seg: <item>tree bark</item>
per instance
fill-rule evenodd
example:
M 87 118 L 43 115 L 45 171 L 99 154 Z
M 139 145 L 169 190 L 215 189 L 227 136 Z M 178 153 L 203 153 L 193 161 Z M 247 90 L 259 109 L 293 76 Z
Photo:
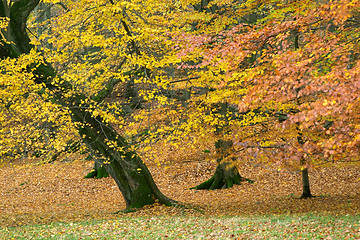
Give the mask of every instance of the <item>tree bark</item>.
M 309 198 L 314 197 L 310 192 L 310 185 L 308 173 L 308 168 L 306 167 L 304 168 L 303 168 L 301 172 L 302 174 L 302 180 L 303 192 L 300 198 L 301 199 L 305 198 Z M 297 139 L 299 144 L 303 146 L 304 142 L 302 138 L 302 134 L 297 125 L 296 127 L 298 132 L 298 136 Z M 302 158 L 300 163 L 303 167 L 305 164 L 305 160 L 306 159 Z
M 241 184 L 242 181 L 246 181 L 253 182 L 252 180 L 241 177 L 236 166 L 236 162 L 237 158 L 234 153 L 233 140 L 224 140 L 222 137 L 230 132 L 229 128 L 228 119 L 227 113 L 229 112 L 229 104 L 226 102 L 222 103 L 217 103 L 212 106 L 212 114 L 219 114 L 220 118 L 226 122 L 222 125 L 217 125 L 215 132 L 219 139 L 215 143 L 216 155 L 216 159 L 218 164 L 215 172 L 213 176 L 208 180 L 200 184 L 192 189 L 208 189 L 210 190 L 224 188 L 231 188 L 235 184 Z
M 73 122 L 77 123 L 79 133 L 83 141 L 89 148 L 96 161 L 102 164 L 110 175 L 115 181 L 124 197 L 127 209 L 139 208 L 146 205 L 150 205 L 158 201 L 166 205 L 170 205 L 175 202 L 162 194 L 156 185 L 149 170 L 140 158 L 123 137 L 114 130 L 112 126 L 104 121 L 100 116 L 94 117 L 82 107 L 78 107 L 80 104 L 80 99 L 84 96 L 78 96 L 73 102 L 72 106 L 68 106 L 72 117 Z M 109 146 L 110 143 L 116 147 Z
M 239 185 L 243 181 L 253 182 L 252 180 L 241 177 L 236 166 L 236 157 L 233 156 L 233 142 L 220 139 L 215 144 L 218 165 L 214 174 L 211 178 L 204 182 L 192 188 L 193 189 L 206 189 L 211 190 L 225 188 L 231 188 L 235 184 Z
M 302 178 L 303 192 L 300 198 L 301 199 L 305 198 L 309 198 L 314 197 L 311 193 L 310 191 L 310 187 L 308 174 L 308 170 L 309 169 L 305 168 L 301 171 L 302 173 Z
M 105 166 L 104 166 L 100 163 L 96 161 L 94 161 L 94 166 L 92 170 L 84 177 L 87 178 L 94 178 L 98 179 L 108 177 L 109 175 L 110 174 L 106 171 Z
M 117 184 L 125 200 L 127 209 L 139 208 L 157 202 L 169 205 L 176 203 L 162 194 L 156 185 L 149 170 L 136 153 L 121 135 L 116 132 L 110 124 L 105 121 L 99 116 L 94 116 L 86 110 L 84 104 L 80 107 L 81 101 L 88 97 L 80 94 L 67 97 L 66 93 L 73 90 L 72 84 L 61 79 L 57 84 L 53 81 L 57 75 L 56 71 L 48 64 L 45 63 L 38 66 L 29 66 L 28 71 L 32 71 L 35 77 L 33 79 L 36 84 L 43 84 L 52 94 L 52 99 L 59 104 L 69 110 L 72 120 L 76 125 L 84 143 L 88 146 L 96 160 L 102 164 Z M 8 1 L 3 0 L 0 7 L 0 17 L 10 17 L 10 26 L 6 33 L 1 35 L 0 42 L 4 42 L 0 50 L 2 54 L 1 59 L 8 57 L 16 58 L 23 54 L 28 54 L 33 47 L 30 43 L 26 30 L 26 21 L 29 15 L 39 2 L 39 0 L 19 0 L 8 6 Z M 10 15 L 7 14 L 6 7 L 10 7 Z M 9 39 L 3 39 L 3 36 L 9 36 Z M 86 109 L 91 109 L 89 105 Z M 111 142 L 113 146 L 108 145 Z

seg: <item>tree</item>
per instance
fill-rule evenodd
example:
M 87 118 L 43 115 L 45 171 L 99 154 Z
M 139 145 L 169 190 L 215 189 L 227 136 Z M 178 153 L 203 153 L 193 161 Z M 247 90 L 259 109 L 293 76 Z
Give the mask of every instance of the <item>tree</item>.
M 236 105 L 243 117 L 233 123 L 236 145 L 243 159 L 249 159 L 281 169 L 296 169 L 302 172 L 304 188 L 302 198 L 311 197 L 308 178 L 309 167 L 322 166 L 335 162 L 351 162 L 358 161 L 359 139 L 357 130 L 359 125 L 358 114 L 358 93 L 359 19 L 359 1 L 331 1 L 327 2 L 291 1 L 248 1 L 240 4 L 239 9 L 244 10 L 235 17 L 242 18 L 246 12 L 267 11 L 264 17 L 253 22 L 241 23 L 222 29 L 217 34 L 210 34 L 205 31 L 195 34 L 187 33 L 179 40 L 182 44 L 181 56 L 185 59 L 198 59 L 196 66 L 183 65 L 194 70 L 201 76 L 198 80 L 210 86 L 214 89 L 206 101 L 211 103 L 216 99 L 226 99 L 227 103 Z
M 182 60 L 178 65 L 188 76 L 186 84 L 188 95 L 183 101 L 188 102 L 180 111 L 186 113 L 179 125 L 180 132 L 184 135 L 191 135 L 195 133 L 197 141 L 207 141 L 203 138 L 212 139 L 215 149 L 214 157 L 217 162 L 217 167 L 213 176 L 208 180 L 193 188 L 198 189 L 207 189 L 230 188 L 235 184 L 239 184 L 245 180 L 252 182 L 251 180 L 241 177 L 236 166 L 237 159 L 233 144 L 232 127 L 237 110 L 236 106 L 227 102 L 227 97 L 220 97 L 216 94 L 217 80 L 225 73 L 220 69 L 212 69 L 205 63 L 206 59 L 203 54 L 211 53 L 212 45 L 216 43 L 212 39 L 221 38 L 220 32 L 239 22 L 248 20 L 238 15 L 240 2 L 236 1 L 231 3 L 227 2 L 217 1 L 215 4 L 210 1 L 199 1 L 197 2 L 190 2 L 181 13 L 178 19 L 183 30 L 173 36 L 179 50 L 178 56 Z M 197 47 L 202 48 L 207 48 L 208 52 L 206 53 L 198 51 Z M 250 17 L 252 13 L 248 12 L 244 17 Z M 189 46 L 192 51 L 185 51 Z M 179 81 L 174 81 L 174 83 L 182 83 Z M 205 39 L 206 43 L 202 44 Z
M 106 116 L 99 113 L 101 104 L 121 78 L 112 78 L 106 84 L 92 90 L 99 90 L 91 95 L 87 95 L 68 80 L 67 76 L 60 76 L 52 66 L 38 53 L 30 42 L 26 26 L 27 19 L 35 7 L 39 4 L 39 0 L 21 0 L 19 1 L 3 1 L 0 5 L 0 17 L 8 23 L 2 31 L 0 48 L 2 73 L 1 78 L 5 85 L 8 77 L 20 76 L 26 79 L 30 85 L 36 85 L 41 95 L 61 106 L 71 117 L 72 122 L 75 126 L 82 140 L 87 146 L 97 161 L 102 163 L 115 181 L 123 195 L 126 203 L 127 209 L 138 208 L 158 201 L 167 205 L 173 204 L 175 202 L 163 195 L 157 187 L 148 169 L 125 138 L 115 131 Z M 106 15 L 106 9 L 110 15 L 114 4 L 107 3 L 108 9 L 101 5 L 94 6 L 102 9 Z M 125 19 L 121 19 L 126 29 Z M 122 72 L 123 76 L 130 73 Z M 73 7 L 77 7 L 75 2 Z
M 237 159 L 235 150 L 233 144 L 233 140 L 227 135 L 232 132 L 229 123 L 230 119 L 228 115 L 230 111 L 230 106 L 226 103 L 220 103 L 215 106 L 211 107 L 212 112 L 216 114 L 220 114 L 221 115 L 213 118 L 218 119 L 220 118 L 224 121 L 215 125 L 215 138 L 217 139 L 215 143 L 215 155 L 217 163 L 218 164 L 214 174 L 211 178 L 204 182 L 194 187 L 193 189 L 208 189 L 210 190 L 224 188 L 229 188 L 236 184 L 241 184 L 241 181 L 247 180 L 249 183 L 254 181 L 241 177 L 236 166 Z
M 55 123 L 73 136 L 85 143 L 97 163 L 108 171 L 119 187 L 129 209 L 160 201 L 165 204 L 175 203 L 162 194 L 156 186 L 149 171 L 136 152 L 136 138 L 146 137 L 144 144 L 154 140 L 167 138 L 170 142 L 179 137 L 196 137 L 196 141 L 208 141 L 215 145 L 214 155 L 218 163 L 215 175 L 201 187 L 209 188 L 228 187 L 241 180 L 234 161 L 255 161 L 281 169 L 295 169 L 304 175 L 304 197 L 311 197 L 307 172 L 310 167 L 335 162 L 357 161 L 360 142 L 358 81 L 359 63 L 359 2 L 354 0 L 324 2 L 294 1 L 218 1 L 214 2 L 202 1 L 195 5 L 193 1 L 182 1 L 175 4 L 171 1 L 67 1 L 52 9 L 57 18 L 43 19 L 49 27 L 27 31 L 27 20 L 45 24 L 32 19 L 31 11 L 40 3 L 36 0 L 3 1 L 0 5 L 1 29 L 0 50 L 1 58 L 0 87 L 2 135 L 11 134 L 11 126 L 24 126 L 18 133 L 23 135 L 17 142 L 23 146 L 12 148 L 21 153 L 27 153 L 32 142 L 50 128 L 40 128 L 40 122 Z M 144 127 L 136 119 L 146 116 L 145 107 L 155 113 L 162 113 L 156 125 Z M 112 95 L 127 85 L 127 99 L 113 101 Z M 125 117 L 124 112 L 132 112 L 140 100 L 144 109 L 137 110 L 136 114 Z M 129 132 L 128 122 L 139 125 L 140 133 Z M 3 148 L 9 143 L 2 140 L 0 154 L 12 154 Z M 61 143 L 52 145 L 59 149 L 66 147 Z M 30 104 L 42 106 L 35 111 Z M 44 142 L 52 142 L 51 138 L 44 136 Z M 29 32 L 41 34 L 36 39 Z M 56 118 L 50 115 L 49 111 L 57 112 Z M 31 151 L 39 150 L 33 145 Z

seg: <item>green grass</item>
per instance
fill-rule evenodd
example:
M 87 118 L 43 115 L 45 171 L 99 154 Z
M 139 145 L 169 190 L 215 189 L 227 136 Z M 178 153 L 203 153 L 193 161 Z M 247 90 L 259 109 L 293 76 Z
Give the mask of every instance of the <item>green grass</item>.
M 125 218 L 120 218 L 116 220 L 68 223 L 55 223 L 47 225 L 38 225 L 14 227 L 0 228 L 0 239 L 286 239 L 360 239 L 360 216 L 342 215 L 338 216 L 330 215 L 301 214 L 303 215 L 286 215 L 219 217 L 191 217 L 181 216 L 175 217 L 157 216 Z

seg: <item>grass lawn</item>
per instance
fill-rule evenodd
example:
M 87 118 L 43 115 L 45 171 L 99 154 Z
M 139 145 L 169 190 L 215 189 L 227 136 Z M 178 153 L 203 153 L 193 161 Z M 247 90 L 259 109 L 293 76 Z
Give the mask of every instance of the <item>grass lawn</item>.
M 29 225 L 25 226 L 0 228 L 0 238 L 3 239 L 266 239 L 360 239 L 360 217 L 352 215 L 343 215 L 337 216 L 333 215 L 297 214 L 282 214 L 282 215 L 227 217 L 200 217 L 178 216 L 130 217 L 124 217 L 114 220 L 91 221 L 87 222 L 61 223 L 54 223 L 46 225 Z

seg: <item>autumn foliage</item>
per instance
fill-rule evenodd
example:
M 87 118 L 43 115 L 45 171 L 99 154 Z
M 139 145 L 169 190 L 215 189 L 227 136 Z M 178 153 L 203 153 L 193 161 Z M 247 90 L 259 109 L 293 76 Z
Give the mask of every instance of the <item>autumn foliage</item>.
M 221 29 L 211 27 L 215 25 L 210 21 L 201 27 L 201 32 L 181 34 L 176 38 L 181 45 L 178 56 L 185 60 L 191 59 L 193 63 L 184 63 L 179 67 L 187 69 L 195 76 L 199 77 L 196 81 L 201 86 L 207 86 L 214 89 L 205 97 L 201 96 L 201 100 L 210 105 L 216 102 L 229 102 L 240 111 L 241 117 L 231 122 L 235 129 L 232 133 L 240 149 L 246 149 L 245 157 L 279 165 L 279 168 L 294 166 L 304 167 L 321 165 L 326 163 L 358 161 L 359 153 L 359 35 L 359 1 L 266 1 L 248 1 L 241 5 L 234 16 L 236 22 Z M 223 17 L 219 11 L 212 14 L 218 14 L 219 18 Z
M 176 154 L 192 147 L 191 154 L 181 156 L 190 161 L 199 156 L 209 159 L 218 159 L 218 163 L 231 159 L 232 167 L 247 164 L 277 171 L 298 171 L 320 167 L 326 168 L 341 163 L 349 165 L 359 162 L 360 134 L 360 51 L 360 0 L 308 1 L 260 0 L 238 1 L 221 0 L 213 1 L 184 0 L 175 2 L 166 0 L 126 1 L 101 0 L 63 1 L 46 0 L 42 2 L 33 1 L 37 6 L 29 16 L 27 33 L 32 41 L 27 43 L 28 50 L 23 50 L 8 37 L 14 31 L 12 22 L 17 16 L 8 14 L 5 7 L 0 8 L 0 26 L 1 32 L 0 55 L 0 158 L 3 165 L 15 160 L 34 158 L 47 162 L 66 157 L 75 152 L 85 154 L 111 169 L 116 169 L 112 164 L 126 158 L 132 159 L 128 167 L 136 175 L 147 171 L 137 154 L 150 159 L 159 166 L 165 163 L 159 157 L 167 151 Z M 221 141 L 229 143 L 230 152 L 220 156 L 221 149 L 215 145 Z M 166 164 L 171 164 L 178 159 L 166 157 Z M 2 1 L 3 5 L 10 8 L 8 1 Z

